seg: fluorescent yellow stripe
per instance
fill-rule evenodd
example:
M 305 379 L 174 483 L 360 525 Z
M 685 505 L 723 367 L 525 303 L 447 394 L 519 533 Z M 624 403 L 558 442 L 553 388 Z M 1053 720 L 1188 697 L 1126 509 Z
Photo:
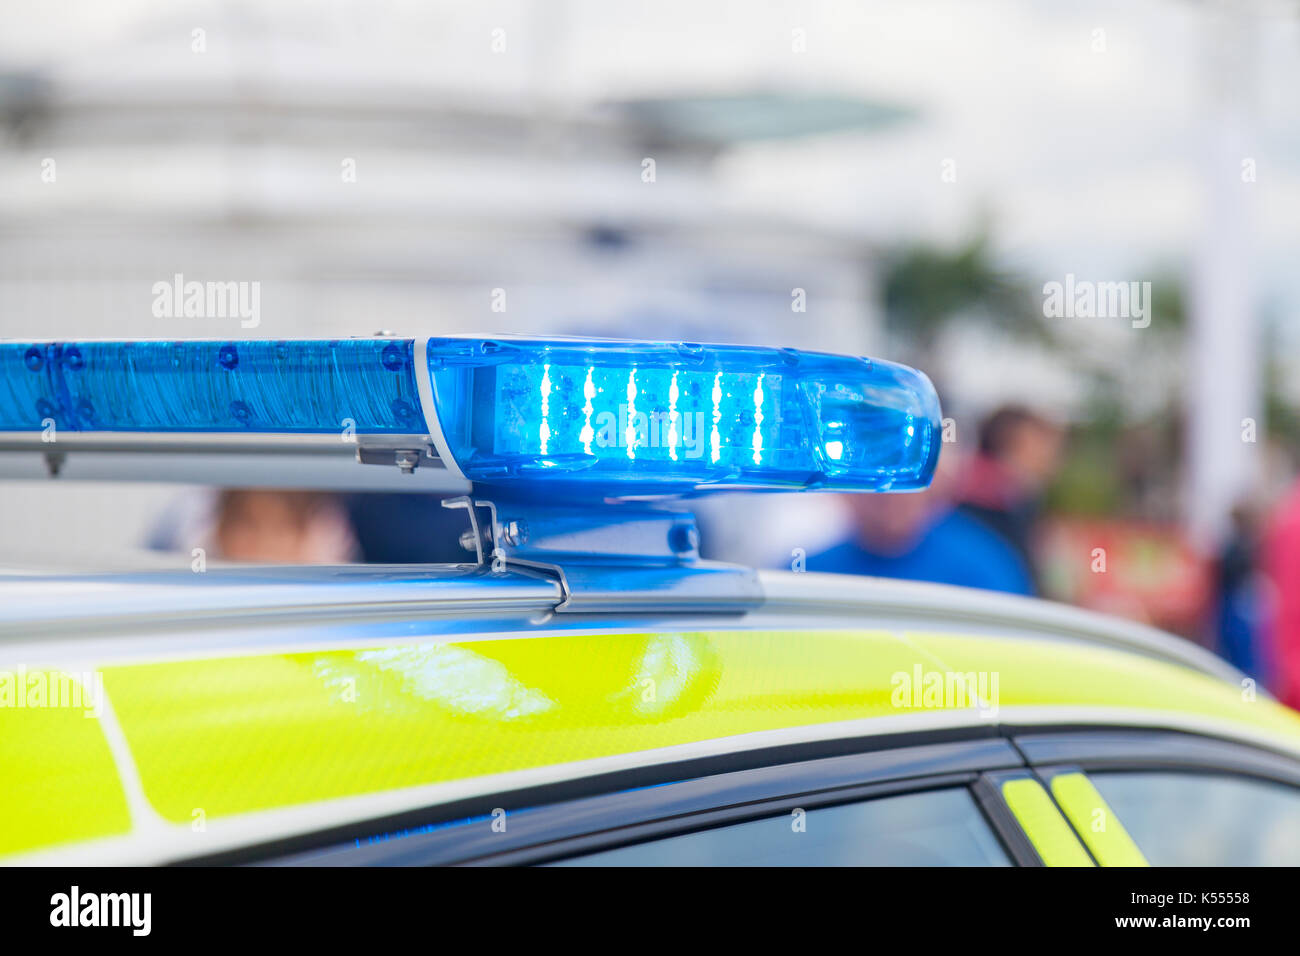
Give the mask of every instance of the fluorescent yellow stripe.
M 1082 773 L 1072 772 L 1055 775 L 1051 781 L 1052 792 L 1068 818 L 1101 866 L 1125 866 L 1132 867 L 1149 866 L 1148 861 L 1091 781 Z
M 794 633 L 730 632 L 713 634 L 604 634 L 538 637 L 450 644 L 426 643 L 389 648 L 182 661 L 107 669 L 106 684 L 150 802 L 168 820 L 188 822 L 197 808 L 211 817 L 640 751 L 759 731 L 911 712 L 911 699 L 894 706 L 891 676 L 912 671 L 918 654 L 887 635 L 867 633 Z
M 39 847 L 129 832 L 131 820 L 116 768 L 98 720 L 83 707 L 51 706 L 48 696 L 37 706 L 30 706 L 36 686 L 53 687 L 61 672 L 34 670 L 21 675 L 9 671 L 0 678 L 0 776 L 0 856 Z
M 1050 867 L 1083 867 L 1094 865 L 1066 821 L 1041 785 L 1032 778 L 1020 778 L 1005 781 L 1002 785 L 1002 795 L 1044 863 Z
M 1027 706 L 1082 707 L 1113 707 L 1167 711 L 1227 721 L 1245 728 L 1253 728 L 1300 740 L 1300 715 L 1265 698 L 1245 700 L 1240 687 L 1180 666 L 1129 653 L 1070 642 L 925 634 L 908 636 L 913 643 L 942 660 L 947 667 L 959 672 L 985 673 L 985 683 L 996 688 L 999 707 Z

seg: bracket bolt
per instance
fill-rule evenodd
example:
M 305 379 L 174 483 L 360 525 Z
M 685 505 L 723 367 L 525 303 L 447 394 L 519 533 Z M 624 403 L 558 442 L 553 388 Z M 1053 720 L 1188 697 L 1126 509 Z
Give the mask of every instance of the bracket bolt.
M 668 547 L 676 554 L 683 554 L 697 551 L 699 546 L 699 536 L 698 529 L 692 524 L 676 524 L 669 530 L 668 539 Z
M 462 548 L 469 552 L 475 552 L 477 549 L 477 537 L 473 529 L 466 529 L 459 537 L 459 543 Z

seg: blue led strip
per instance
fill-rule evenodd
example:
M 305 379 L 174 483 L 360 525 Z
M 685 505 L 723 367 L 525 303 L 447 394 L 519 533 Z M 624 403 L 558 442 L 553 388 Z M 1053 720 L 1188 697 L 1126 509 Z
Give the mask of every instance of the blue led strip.
M 340 433 L 350 426 L 357 434 L 422 434 L 427 430 L 414 375 L 412 340 L 347 339 L 324 341 L 196 341 L 0 343 L 0 431 L 34 431 L 52 420 L 58 428 L 76 431 L 252 433 Z
M 551 486 L 568 483 L 613 493 L 666 491 L 720 484 L 789 489 L 910 490 L 928 485 L 940 448 L 940 412 L 936 392 L 922 373 L 893 363 L 816 353 L 750 347 L 570 340 L 431 338 L 426 352 L 438 418 L 451 455 L 469 480 L 486 483 L 547 480 Z

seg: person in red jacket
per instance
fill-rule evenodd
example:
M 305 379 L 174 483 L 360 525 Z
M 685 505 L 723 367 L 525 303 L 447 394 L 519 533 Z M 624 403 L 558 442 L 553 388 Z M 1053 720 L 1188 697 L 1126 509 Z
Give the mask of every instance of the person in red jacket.
M 1271 654 L 1270 661 L 1273 674 L 1272 689 L 1278 699 L 1292 708 L 1300 709 L 1300 484 L 1297 484 L 1272 515 L 1264 543 L 1263 556 L 1264 570 L 1272 585 Z

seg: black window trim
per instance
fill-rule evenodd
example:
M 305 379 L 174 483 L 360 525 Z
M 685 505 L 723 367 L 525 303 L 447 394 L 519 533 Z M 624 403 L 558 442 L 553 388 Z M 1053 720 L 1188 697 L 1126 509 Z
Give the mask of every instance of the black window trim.
M 977 779 L 975 772 L 928 776 L 812 793 L 798 794 L 761 802 L 727 807 L 659 820 L 542 844 L 510 852 L 499 853 L 467 861 L 468 865 L 514 866 L 551 862 L 736 824 L 788 815 L 796 808 L 814 810 L 867 801 L 877 798 L 970 787 Z M 1004 849 L 1014 866 L 1015 860 L 1000 838 L 997 829 L 990 825 L 990 832 Z M 982 806 L 974 800 L 971 805 L 982 816 Z
M 971 785 L 983 771 L 1026 767 L 1020 754 L 1006 737 L 984 734 L 977 737 L 958 729 L 894 739 L 892 748 L 850 749 L 828 756 L 819 744 L 807 760 L 783 747 L 784 762 L 730 770 L 727 759 L 715 760 L 712 768 L 693 761 L 690 773 L 647 784 L 604 779 L 605 789 L 555 799 L 542 788 L 489 795 L 426 811 L 424 823 L 458 823 L 389 840 L 369 838 L 392 827 L 392 821 L 371 822 L 366 830 L 325 844 L 318 833 L 312 847 L 263 846 L 243 851 L 245 859 L 207 858 L 185 862 L 201 864 L 240 862 L 290 866 L 500 864 L 539 862 L 780 813 L 799 807 L 822 807 L 908 791 Z M 492 831 L 492 810 L 505 808 L 505 833 Z M 990 820 L 991 827 L 1015 864 L 1018 859 Z M 413 829 L 422 825 L 405 822 L 402 828 Z
M 1013 736 L 1013 741 L 1030 765 L 1043 776 L 1056 773 L 1067 767 L 1089 772 L 1193 771 L 1251 777 L 1300 787 L 1300 759 L 1240 740 L 1182 731 L 1103 727 L 1076 727 L 1020 728 Z

